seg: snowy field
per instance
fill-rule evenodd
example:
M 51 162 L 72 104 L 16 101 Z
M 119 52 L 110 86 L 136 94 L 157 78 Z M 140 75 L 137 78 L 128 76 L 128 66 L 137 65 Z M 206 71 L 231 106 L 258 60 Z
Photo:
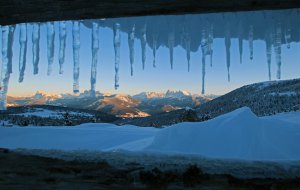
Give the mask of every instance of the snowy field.
M 21 127 L 15 126 L 10 128 L 0 127 L 0 147 L 14 149 L 18 148 L 33 149 L 80 151 L 125 151 L 173 155 L 185 155 L 202 156 L 210 158 L 225 159 L 230 159 L 268 161 L 300 161 L 300 112 L 283 113 L 278 115 L 258 118 L 249 108 L 245 107 L 205 122 L 189 123 L 182 123 L 161 129 L 147 127 L 147 128 L 132 126 L 117 126 L 110 124 L 85 124 L 73 127 Z

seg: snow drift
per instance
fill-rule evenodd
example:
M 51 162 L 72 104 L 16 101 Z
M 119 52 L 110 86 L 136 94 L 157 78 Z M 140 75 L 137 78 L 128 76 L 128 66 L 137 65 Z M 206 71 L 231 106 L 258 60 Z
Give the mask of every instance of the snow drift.
M 281 161 L 300 160 L 300 112 L 294 112 L 265 117 L 257 117 L 249 108 L 245 107 L 205 122 L 182 123 L 171 126 L 167 128 L 159 129 L 148 127 L 139 127 L 127 125 L 123 126 L 117 126 L 110 124 L 85 124 L 73 127 L 16 127 L 8 128 L 0 127 L 0 147 L 9 148 L 45 149 L 68 150 L 80 150 L 113 151 L 117 150 L 136 151 L 137 153 L 174 154 L 200 156 L 204 156 L 210 158 L 273 161 Z
M 300 160 L 300 148 L 298 145 L 300 137 L 300 125 L 295 123 L 282 121 L 271 118 L 273 117 L 263 118 L 259 118 L 247 107 L 243 107 L 232 112 L 208 121 L 199 123 L 181 123 L 165 129 L 159 132 L 152 143 L 144 150 L 190 154 L 197 154 L 215 158 L 237 159 L 256 160 Z

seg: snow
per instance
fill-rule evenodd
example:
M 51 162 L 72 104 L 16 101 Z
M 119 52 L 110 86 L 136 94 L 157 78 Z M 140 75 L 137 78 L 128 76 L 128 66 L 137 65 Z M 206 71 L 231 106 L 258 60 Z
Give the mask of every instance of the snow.
M 63 115 L 67 112 L 54 111 L 46 109 L 40 108 L 35 108 L 35 109 L 29 112 L 17 114 L 13 114 L 16 115 L 18 115 L 26 117 L 37 116 L 35 117 L 50 118 L 61 118 L 61 119 L 65 116 Z M 86 113 L 74 112 L 69 112 L 67 113 L 71 116 L 78 116 L 93 117 L 94 115 Z
M 185 123 L 178 124 L 162 129 L 139 127 L 127 125 L 123 126 L 116 126 L 112 124 L 84 124 L 73 127 L 24 127 L 0 128 L 0 147 L 13 148 L 44 149 L 69 150 L 84 150 L 111 151 L 120 150 L 155 153 L 155 154 L 176 155 L 193 155 L 204 156 L 209 158 L 269 161 L 281 161 L 300 160 L 300 147 L 298 146 L 300 139 L 300 112 L 293 112 L 258 118 L 249 108 L 244 107 L 211 120 L 203 122 Z
M 299 94 L 296 92 L 284 92 L 276 93 L 272 92 L 274 93 L 270 93 L 270 95 L 275 96 L 296 96 Z

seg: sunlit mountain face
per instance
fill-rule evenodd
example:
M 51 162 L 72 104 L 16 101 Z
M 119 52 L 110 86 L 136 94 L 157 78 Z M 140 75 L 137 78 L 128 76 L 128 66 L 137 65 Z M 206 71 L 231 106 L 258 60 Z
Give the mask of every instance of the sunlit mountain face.
M 109 19 L 66 21 L 39 23 L 25 23 L 9 26 L 1 26 L 1 41 L 2 57 L 1 62 L 0 109 L 5 110 L 7 106 L 17 104 L 13 98 L 9 98 L 7 103 L 7 94 L 14 96 L 25 96 L 39 90 L 44 90 L 57 96 L 43 96 L 39 103 L 55 102 L 54 100 L 65 98 L 58 94 L 74 97 L 87 90 L 85 96 L 91 98 L 102 96 L 101 103 L 91 102 L 86 106 L 94 109 L 107 108 L 106 105 L 117 105 L 119 109 L 123 106 L 125 111 L 120 113 L 112 108 L 108 108 L 115 114 L 129 114 L 128 107 L 136 109 L 134 114 L 145 116 L 151 115 L 152 111 L 144 112 L 137 108 L 145 98 L 150 101 L 149 105 L 154 103 L 151 97 L 167 100 L 168 94 L 178 97 L 190 97 L 194 107 L 202 102 L 191 94 L 224 94 L 244 85 L 261 81 L 299 78 L 300 73 L 299 66 L 300 34 L 299 9 L 290 10 L 245 12 L 165 16 L 153 16 Z M 175 110 L 183 105 L 164 104 L 158 109 L 166 111 Z M 114 96 L 103 96 L 104 92 L 111 92 Z M 177 92 L 167 91 L 167 89 L 182 89 Z M 122 105 L 125 99 L 130 105 Z M 130 96 L 122 96 L 117 94 L 129 94 Z

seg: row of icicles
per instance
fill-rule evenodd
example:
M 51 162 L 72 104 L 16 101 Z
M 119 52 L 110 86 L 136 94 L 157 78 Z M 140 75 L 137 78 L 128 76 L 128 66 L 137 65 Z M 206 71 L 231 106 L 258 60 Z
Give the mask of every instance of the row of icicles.
M 0 110 L 6 110 L 6 97 L 10 75 L 12 72 L 12 58 L 13 54 L 12 50 L 15 26 L 2 26 L 2 56 L 0 92 Z M 267 60 L 269 71 L 269 78 L 271 81 L 271 74 L 270 70 L 271 60 L 271 48 L 274 47 L 275 53 L 275 57 L 278 68 L 277 74 L 277 78 L 280 79 L 281 75 L 280 69 L 281 65 L 281 37 L 282 33 L 280 23 L 278 23 L 274 31 L 271 30 L 266 36 L 266 48 Z M 79 75 L 80 69 L 79 65 L 80 35 L 80 27 L 81 23 L 78 21 L 72 21 L 73 59 L 73 93 L 79 93 Z M 202 94 L 205 94 L 205 64 L 206 56 L 210 55 L 210 64 L 212 67 L 213 43 L 214 38 L 213 33 L 213 25 L 211 24 L 208 28 L 202 29 L 201 34 L 202 68 Z M 90 80 L 91 86 L 91 96 L 95 96 L 95 89 L 99 48 L 99 23 L 93 22 L 92 27 L 92 53 L 91 76 Z M 24 74 L 26 66 L 27 42 L 27 30 L 28 24 L 19 24 L 20 29 L 19 38 L 20 49 L 19 60 L 19 82 L 24 81 Z M 40 28 L 41 24 L 35 22 L 32 26 L 32 38 L 33 70 L 33 74 L 38 74 L 39 69 L 40 35 Z M 54 59 L 54 49 L 55 29 L 54 22 L 47 22 L 47 52 L 48 64 L 47 75 L 51 75 Z M 113 40 L 115 56 L 115 82 L 114 87 L 118 90 L 119 84 L 120 45 L 120 24 L 115 23 L 113 29 Z M 63 75 L 63 66 L 65 59 L 65 53 L 67 32 L 66 27 L 66 20 L 59 22 L 59 73 Z M 133 75 L 134 52 L 135 32 L 134 24 L 132 28 L 128 33 L 128 43 L 130 55 L 129 56 L 131 68 L 131 75 Z M 228 81 L 230 81 L 230 52 L 231 42 L 230 27 L 225 27 L 226 62 L 228 73 Z M 186 54 L 189 72 L 190 68 L 190 48 L 191 38 L 186 30 L 182 35 L 184 49 L 186 50 Z M 146 54 L 145 52 L 147 42 L 146 37 L 146 24 L 141 30 L 141 38 L 142 58 L 143 70 L 145 67 Z M 173 51 L 175 40 L 174 32 L 170 31 L 168 35 L 168 46 L 170 54 L 170 59 L 171 69 L 173 69 Z M 249 37 L 250 59 L 253 59 L 253 26 L 249 26 Z M 156 46 L 156 38 L 153 36 L 153 67 L 156 67 L 155 59 L 157 47 Z M 240 60 L 242 64 L 243 39 L 239 37 L 239 44 Z M 286 41 L 290 36 L 290 31 L 286 36 Z

